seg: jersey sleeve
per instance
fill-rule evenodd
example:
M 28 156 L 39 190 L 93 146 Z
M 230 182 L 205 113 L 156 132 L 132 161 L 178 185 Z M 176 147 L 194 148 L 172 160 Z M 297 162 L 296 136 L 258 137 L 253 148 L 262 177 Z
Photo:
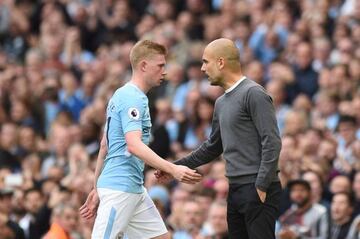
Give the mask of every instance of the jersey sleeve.
M 121 120 L 123 131 L 125 135 L 128 132 L 133 131 L 142 130 L 142 119 L 144 114 L 145 108 L 145 103 L 140 96 L 135 98 L 124 101 L 119 112 Z

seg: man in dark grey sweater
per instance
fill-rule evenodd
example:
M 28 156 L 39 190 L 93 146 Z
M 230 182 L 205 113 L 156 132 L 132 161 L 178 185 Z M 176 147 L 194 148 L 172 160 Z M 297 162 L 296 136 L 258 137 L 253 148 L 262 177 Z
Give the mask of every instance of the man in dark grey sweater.
M 227 39 L 216 39 L 205 48 L 201 70 L 206 73 L 211 84 L 220 86 L 225 89 L 225 94 L 216 100 L 210 138 L 197 149 L 187 156 L 174 163 L 194 168 L 209 162 L 222 154 L 226 162 L 226 175 L 229 180 L 228 209 L 227 216 L 230 238 L 243 239 L 247 238 L 254 239 L 274 239 L 275 222 L 278 215 L 278 207 L 281 191 L 281 187 L 278 176 L 278 160 L 281 147 L 281 141 L 271 98 L 260 85 L 248 79 L 242 74 L 238 49 L 232 41 Z M 156 177 L 160 178 L 165 174 L 158 172 Z

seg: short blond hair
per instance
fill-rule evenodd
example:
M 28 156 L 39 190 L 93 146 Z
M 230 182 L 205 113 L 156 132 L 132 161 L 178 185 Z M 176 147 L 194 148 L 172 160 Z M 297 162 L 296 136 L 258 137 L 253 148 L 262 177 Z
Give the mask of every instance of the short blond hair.
M 166 47 L 158 43 L 148 40 L 141 40 L 134 45 L 130 52 L 130 60 L 132 68 L 134 69 L 138 64 L 141 60 L 148 58 L 154 55 L 164 55 L 164 57 L 167 53 Z

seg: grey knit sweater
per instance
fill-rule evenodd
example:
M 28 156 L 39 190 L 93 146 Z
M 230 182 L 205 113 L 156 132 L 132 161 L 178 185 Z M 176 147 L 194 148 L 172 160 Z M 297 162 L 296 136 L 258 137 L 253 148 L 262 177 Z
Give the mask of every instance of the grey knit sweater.
M 218 98 L 215 104 L 215 108 L 212 125 L 212 131 L 208 140 L 203 143 L 200 147 L 187 156 L 174 163 L 184 165 L 194 168 L 207 163 L 221 155 L 222 152 L 226 163 L 226 175 L 231 183 L 243 184 L 250 183 L 255 183 L 256 187 L 263 191 L 267 191 L 267 189 L 272 182 L 279 181 L 277 174 L 278 170 L 278 160 L 281 147 L 281 141 L 275 115 L 275 112 L 271 97 L 265 91 L 262 87 L 249 79 L 245 79 L 231 91 Z

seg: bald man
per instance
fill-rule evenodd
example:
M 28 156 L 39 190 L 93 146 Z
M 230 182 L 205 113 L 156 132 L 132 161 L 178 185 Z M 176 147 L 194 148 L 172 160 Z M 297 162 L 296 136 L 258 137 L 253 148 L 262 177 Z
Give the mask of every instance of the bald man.
M 243 239 L 269 239 L 274 238 L 275 223 L 278 213 L 278 207 L 281 191 L 278 175 L 278 161 L 281 145 L 272 99 L 261 86 L 244 76 L 241 69 L 239 52 L 232 40 L 224 39 L 217 39 L 209 44 L 204 50 L 201 70 L 206 73 L 211 84 L 223 87 L 226 92 L 216 100 L 213 118 L 211 136 L 200 147 L 185 157 L 177 161 L 176 164 L 185 165 L 191 168 L 196 168 L 211 161 L 222 154 L 226 161 L 226 175 L 229 181 L 228 205 L 227 218 L 230 238 Z M 165 174 L 158 172 L 156 176 L 160 178 Z

